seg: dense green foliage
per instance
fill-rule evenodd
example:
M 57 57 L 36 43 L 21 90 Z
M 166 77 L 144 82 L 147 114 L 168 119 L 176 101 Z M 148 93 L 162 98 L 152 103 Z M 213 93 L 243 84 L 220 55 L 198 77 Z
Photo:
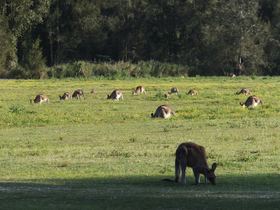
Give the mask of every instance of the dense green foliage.
M 248 210 L 279 209 L 280 201 L 280 191 L 279 172 L 280 168 L 279 117 L 280 110 L 279 77 L 240 77 L 234 78 L 222 77 L 170 78 L 152 78 L 121 80 L 80 80 L 76 79 L 58 80 L 13 80 L 1 81 L 0 110 L 0 160 L 1 164 L 0 183 L 1 209 L 244 209 Z M 187 171 L 187 186 L 164 182 L 160 179 L 174 177 L 174 152 L 179 143 L 190 140 L 206 147 L 209 163 L 218 162 L 216 186 L 202 184 L 198 186 L 193 186 L 194 180 L 191 170 Z M 247 96 L 234 94 L 242 87 L 246 87 L 263 100 L 263 105 L 254 109 L 242 108 L 238 103 L 245 100 Z M 175 116 L 167 120 L 149 118 L 151 114 L 160 104 L 169 104 L 176 112 Z M 81 87 L 85 93 L 85 100 L 59 101 L 59 95 L 66 91 L 70 92 Z M 49 96 L 51 103 L 38 105 L 29 103 L 29 99 L 39 93 L 43 93 Z M 106 95 L 116 88 L 121 88 L 124 94 L 124 101 L 107 100 Z M 146 87 L 147 95 L 133 96 L 130 90 L 140 84 Z M 162 96 L 174 86 L 181 92 L 167 99 Z M 200 93 L 196 96 L 185 95 L 190 88 L 195 88 Z M 94 87 L 96 94 L 89 93 Z
M 279 43 L 280 39 L 279 35 L 280 7 L 279 1 L 269 0 L 168 0 L 164 1 L 152 0 L 79 0 L 0 0 L 0 41 L 1 45 L 0 72 L 3 77 L 41 78 L 46 76 L 47 69 L 41 68 L 46 65 L 51 66 L 78 61 L 103 62 L 129 62 L 134 64 L 145 61 L 153 61 L 186 66 L 189 70 L 189 75 L 226 75 L 233 73 L 247 75 L 279 75 L 280 64 Z M 40 52 L 38 57 L 33 55 L 35 51 Z M 30 64 L 30 57 L 32 57 L 34 64 Z

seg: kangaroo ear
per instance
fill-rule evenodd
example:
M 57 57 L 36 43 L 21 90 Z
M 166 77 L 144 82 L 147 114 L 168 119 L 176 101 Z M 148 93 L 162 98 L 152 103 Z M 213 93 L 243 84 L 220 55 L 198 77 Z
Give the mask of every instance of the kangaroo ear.
M 213 163 L 212 166 L 212 170 L 215 171 L 217 167 L 217 163 Z

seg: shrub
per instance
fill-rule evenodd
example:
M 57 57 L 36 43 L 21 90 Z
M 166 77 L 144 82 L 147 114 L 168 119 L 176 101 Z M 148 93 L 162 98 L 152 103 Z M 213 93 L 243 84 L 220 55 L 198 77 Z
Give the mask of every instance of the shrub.
M 87 78 L 91 76 L 100 77 L 113 78 L 140 77 L 148 77 L 177 76 L 188 75 L 188 67 L 183 65 L 175 64 L 163 63 L 156 61 L 151 61 L 142 61 L 138 63 L 125 62 L 121 61 L 113 63 L 111 62 L 95 63 L 83 61 L 77 61 L 70 63 L 66 64 L 62 64 L 49 68 L 48 75 L 51 77 L 59 78 L 70 77 L 83 77 Z
M 9 108 L 9 112 L 18 114 L 24 112 L 25 111 L 25 107 L 21 105 L 17 104 L 13 104 L 15 105 L 11 105 Z
M 27 53 L 23 60 L 24 65 L 22 66 L 25 68 L 26 74 L 28 78 L 33 78 L 42 79 L 47 77 L 47 72 L 45 62 L 45 58 L 44 58 L 42 53 L 42 49 L 40 45 L 40 40 L 38 39 L 33 42 L 30 49 L 28 49 L 26 53 Z

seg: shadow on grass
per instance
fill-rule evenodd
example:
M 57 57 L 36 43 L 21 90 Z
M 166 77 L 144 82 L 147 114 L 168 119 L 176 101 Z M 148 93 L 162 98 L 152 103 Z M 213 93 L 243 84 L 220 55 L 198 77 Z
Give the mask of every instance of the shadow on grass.
M 279 209 L 280 203 L 280 185 L 279 181 L 280 175 L 269 174 L 267 175 L 243 176 L 221 176 L 217 181 L 217 185 L 205 184 L 201 184 L 197 186 L 193 184 L 193 178 L 189 177 L 187 185 L 161 181 L 165 177 L 161 176 L 154 177 L 144 176 L 95 178 L 81 179 L 72 179 L 30 180 L 19 182 L 0 182 L 0 209 L 239 209 L 252 209 L 256 210 L 261 209 Z

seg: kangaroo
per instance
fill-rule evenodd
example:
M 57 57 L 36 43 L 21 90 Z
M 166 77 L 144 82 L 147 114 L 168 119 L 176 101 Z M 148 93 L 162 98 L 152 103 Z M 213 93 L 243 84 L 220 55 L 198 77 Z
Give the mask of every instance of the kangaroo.
M 233 73 L 231 73 L 228 75 L 232 78 L 235 78 L 237 76 Z
M 62 96 L 59 95 L 60 100 L 68 100 L 72 98 L 71 94 L 69 92 L 65 92 Z
M 89 92 L 94 95 L 95 93 L 96 95 L 96 90 L 94 89 L 93 89 Z
M 175 115 L 175 112 L 173 111 L 172 110 L 169 106 L 165 105 L 163 105 L 159 106 L 156 110 L 155 113 L 151 113 L 151 117 L 154 118 L 162 118 L 166 119 L 171 117 L 171 115 Z
M 169 94 L 176 94 L 176 96 L 179 92 L 179 89 L 175 88 L 177 87 L 172 87 L 168 93 Z
M 236 95 L 242 94 L 246 95 L 250 95 L 251 93 L 251 91 L 250 90 L 246 88 L 242 88 L 241 90 L 236 92 Z
M 142 86 L 138 86 L 135 88 L 136 89 L 132 91 L 133 96 L 134 95 L 138 95 L 143 93 L 146 94 L 145 88 Z
M 190 89 L 187 94 L 193 96 L 198 95 L 198 91 L 194 89 Z
M 115 90 L 109 95 L 107 95 L 107 99 L 117 100 L 117 101 L 121 99 L 122 101 L 123 99 L 123 95 L 121 91 L 117 89 Z
M 262 100 L 256 96 L 249 96 L 245 102 L 243 103 L 240 102 L 240 105 L 244 107 L 251 108 L 253 108 L 259 105 L 260 104 L 262 104 Z
M 41 94 L 37 95 L 36 95 L 34 99 L 35 100 L 30 99 L 30 103 L 32 103 L 32 102 L 41 104 L 44 103 L 48 103 L 49 102 L 49 98 L 45 95 Z
M 72 98 L 81 99 L 81 95 L 85 100 L 84 94 L 82 89 L 78 89 L 74 91 L 72 95 Z
M 200 183 L 200 174 L 203 174 L 205 178 L 205 184 L 208 180 L 211 184 L 215 185 L 216 183 L 216 179 L 215 172 L 217 165 L 217 163 L 213 163 L 211 168 L 210 169 L 207 163 L 205 149 L 204 147 L 199 145 L 192 142 L 184 142 L 186 143 L 181 143 L 176 150 L 175 167 L 175 182 L 180 182 L 184 184 L 186 184 L 186 168 L 187 166 L 192 168 L 194 176 L 195 176 L 195 183 L 196 185 Z M 164 181 L 174 181 L 169 179 L 168 179 L 164 179 Z

